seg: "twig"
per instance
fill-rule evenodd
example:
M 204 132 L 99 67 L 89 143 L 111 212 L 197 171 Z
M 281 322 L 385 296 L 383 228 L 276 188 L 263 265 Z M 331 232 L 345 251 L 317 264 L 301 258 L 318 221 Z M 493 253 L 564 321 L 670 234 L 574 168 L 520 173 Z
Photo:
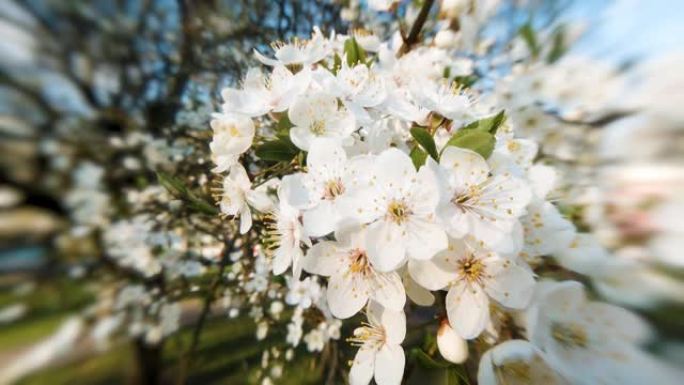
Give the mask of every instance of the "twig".
M 204 298 L 203 306 L 197 322 L 193 331 L 191 342 L 185 354 L 181 363 L 177 383 L 178 385 L 182 385 L 186 383 L 189 372 L 200 338 L 201 332 L 211 309 L 212 304 L 215 298 L 216 291 L 222 281 L 224 272 L 230 258 L 229 256 L 235 240 L 233 239 L 227 242 L 222 258 L 219 265 L 219 269 Z
M 425 0 L 419 13 L 408 35 L 404 41 L 398 53 L 398 56 L 401 56 L 410 51 L 413 45 L 417 43 L 419 38 L 420 33 L 426 21 L 429 14 L 431 8 L 435 0 Z

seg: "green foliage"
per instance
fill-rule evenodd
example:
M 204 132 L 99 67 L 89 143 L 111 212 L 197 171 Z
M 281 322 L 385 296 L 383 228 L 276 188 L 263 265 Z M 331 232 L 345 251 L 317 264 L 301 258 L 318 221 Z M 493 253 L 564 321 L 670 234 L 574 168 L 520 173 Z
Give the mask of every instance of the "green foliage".
M 410 157 L 413 163 L 416 168 L 417 169 L 424 165 L 428 156 L 428 154 L 417 146 L 412 149 L 410 153 Z
M 255 152 L 256 156 L 263 160 L 268 161 L 280 162 L 281 161 L 289 162 L 296 157 L 299 152 L 298 148 L 290 141 L 289 137 L 280 134 L 277 139 L 265 142 L 255 147 Z
M 536 34 L 530 22 L 528 22 L 519 29 L 519 33 L 528 46 L 533 57 L 537 57 L 539 55 L 540 49 L 536 36 Z
M 417 126 L 413 126 L 410 130 L 411 135 L 427 154 L 429 154 L 433 159 L 438 160 L 438 154 L 435 142 L 431 134 L 423 127 Z
M 190 190 L 177 178 L 162 171 L 157 171 L 157 178 L 160 184 L 175 197 L 186 202 L 191 209 L 209 215 L 217 215 L 219 211 L 215 206 L 200 197 Z
M 473 122 L 460 128 L 449 140 L 445 146 L 454 146 L 471 150 L 476 152 L 486 159 L 491 155 L 495 146 L 496 140 L 494 135 L 506 119 L 504 111 L 501 111 L 496 115 Z
M 557 61 L 565 52 L 567 47 L 566 48 L 565 35 L 565 31 L 562 27 L 557 29 L 554 33 L 553 38 L 553 43 L 552 48 L 548 55 L 547 60 L 548 63 L 553 63 Z
M 344 46 L 344 52 L 346 55 L 347 64 L 351 67 L 359 63 L 366 63 L 366 54 L 364 49 L 360 46 L 358 44 L 354 37 L 350 37 L 345 41 Z
M 493 135 L 497 132 L 498 128 L 504 123 L 506 119 L 505 113 L 502 109 L 498 114 L 487 118 L 480 119 L 465 126 L 460 130 L 475 130 L 489 133 Z

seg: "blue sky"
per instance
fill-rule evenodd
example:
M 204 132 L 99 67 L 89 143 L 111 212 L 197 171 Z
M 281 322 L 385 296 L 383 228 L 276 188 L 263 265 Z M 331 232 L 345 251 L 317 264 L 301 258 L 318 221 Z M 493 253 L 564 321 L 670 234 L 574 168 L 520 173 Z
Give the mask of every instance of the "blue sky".
M 576 46 L 577 50 L 610 60 L 621 61 L 643 56 L 648 57 L 674 51 L 684 51 L 684 0 L 616 0 L 612 1 L 592 0 L 578 0 L 572 11 L 578 16 L 590 17 L 594 22 L 590 31 Z

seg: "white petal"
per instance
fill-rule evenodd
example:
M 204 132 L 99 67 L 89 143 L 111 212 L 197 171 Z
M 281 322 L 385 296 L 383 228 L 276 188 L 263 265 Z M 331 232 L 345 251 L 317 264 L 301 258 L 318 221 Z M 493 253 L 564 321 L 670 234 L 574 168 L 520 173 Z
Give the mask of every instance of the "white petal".
M 461 186 L 466 187 L 482 183 L 487 178 L 489 171 L 489 167 L 484 158 L 477 153 L 473 151 L 452 146 L 448 146 L 443 152 L 440 159 L 440 165 L 450 171 L 450 176 L 454 178 L 454 182 Z
M 259 61 L 265 65 L 270 66 L 275 66 L 279 64 L 279 62 L 275 60 L 268 58 L 261 54 L 258 50 L 254 49 L 254 54 L 258 61 Z
M 378 385 L 400 385 L 403 376 L 405 363 L 405 355 L 402 347 L 398 345 L 385 345 L 376 353 L 375 370 L 375 380 Z
M 416 175 L 416 170 L 409 156 L 395 148 L 390 148 L 382 153 L 376 158 L 374 168 L 374 174 L 377 179 L 377 184 L 391 188 L 399 188 L 405 185 L 409 185 L 411 181 Z
M 492 277 L 485 281 L 485 290 L 487 294 L 503 305 L 507 307 L 518 309 L 526 307 L 532 296 L 535 283 L 534 277 L 531 271 L 509 260 L 496 257 L 483 260 L 486 265 L 486 272 Z
M 305 151 L 309 151 L 310 145 L 315 136 L 309 129 L 301 126 L 295 126 L 290 129 L 290 138 L 295 145 L 299 148 Z
M 278 190 L 278 196 L 281 202 L 284 202 L 293 207 L 300 209 L 305 208 L 310 205 L 310 199 L 308 191 L 305 187 L 303 181 L 303 174 L 299 173 L 284 176 Z
M 316 206 L 304 212 L 303 217 L 303 222 L 306 234 L 315 237 L 320 237 L 333 232 L 338 221 L 337 211 L 332 201 L 328 200 L 321 200 Z
M 458 258 L 448 251 L 443 251 L 436 256 L 431 260 L 421 261 L 423 260 L 409 260 L 408 265 L 408 270 L 413 280 L 424 288 L 432 291 L 436 290 L 440 290 L 446 287 L 458 277 L 457 271 L 453 263 L 448 263 L 452 260 L 456 261 Z
M 421 218 L 411 218 L 407 225 L 407 234 L 406 241 L 407 253 L 409 258 L 424 260 L 430 259 L 437 253 L 447 248 L 448 244 L 447 235 L 441 227 L 435 223 L 430 222 Z
M 375 364 L 375 351 L 369 348 L 362 347 L 358 350 L 349 373 L 349 377 L 350 385 L 368 385 L 373 377 Z
M 369 289 L 365 280 L 358 278 L 356 274 L 351 274 L 347 271 L 340 271 L 336 274 L 332 275 L 328 283 L 327 297 L 329 306 L 332 314 L 337 318 L 344 319 L 351 317 L 360 311 L 368 301 L 369 295 Z
M 250 229 L 252 225 L 252 221 L 251 212 L 248 206 L 245 205 L 241 211 L 240 216 L 240 233 L 243 234 L 247 233 Z
M 480 286 L 476 285 L 469 285 L 464 282 L 459 282 L 450 289 L 446 297 L 446 308 L 449 321 L 453 329 L 464 339 L 472 339 L 478 336 L 484 329 L 489 318 L 489 302 L 486 295 Z
M 403 264 L 406 259 L 406 251 L 402 234 L 402 229 L 393 223 L 381 220 L 370 225 L 367 231 L 368 256 L 371 262 L 376 269 L 384 272 L 394 270 Z
M 311 142 L 310 150 L 307 156 L 307 166 L 310 172 L 313 170 L 329 169 L 330 170 L 342 170 L 346 159 L 346 155 L 344 149 L 335 141 L 327 139 L 316 139 Z
M 390 309 L 384 308 L 381 313 L 380 322 L 385 330 L 387 344 L 400 344 L 404 340 L 406 333 L 406 319 L 403 311 L 394 311 Z M 371 303 L 375 304 L 377 303 L 373 302 Z
M 273 202 L 265 192 L 259 191 L 255 191 L 251 190 L 246 193 L 246 199 L 249 205 L 257 210 L 261 212 L 266 212 L 273 208 Z
M 405 288 L 406 294 L 416 305 L 421 306 L 431 306 L 434 304 L 435 298 L 433 294 L 428 290 L 417 284 L 411 277 L 408 273 L 408 271 L 403 271 L 402 276 L 402 280 L 404 284 Z
M 290 253 L 284 247 L 279 247 L 274 254 L 272 265 L 273 272 L 275 275 L 279 275 L 285 272 L 290 265 L 292 261 L 292 257 Z
M 328 241 L 323 241 L 316 244 L 308 250 L 302 261 L 302 265 L 304 270 L 310 273 L 325 276 L 331 276 L 336 272 L 343 268 L 343 259 L 347 251 L 346 249 L 339 249 L 336 242 Z
M 398 272 L 391 272 L 389 273 L 376 273 L 372 279 L 370 288 L 371 292 L 370 294 L 371 298 L 379 303 L 384 307 L 391 310 L 399 311 L 403 310 L 406 300 L 406 294 Z

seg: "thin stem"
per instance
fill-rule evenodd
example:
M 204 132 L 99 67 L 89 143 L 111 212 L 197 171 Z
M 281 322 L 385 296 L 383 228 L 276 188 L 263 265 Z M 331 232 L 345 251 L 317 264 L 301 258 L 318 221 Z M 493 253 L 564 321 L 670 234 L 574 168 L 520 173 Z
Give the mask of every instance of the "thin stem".
M 431 8 L 435 0 L 425 0 L 419 13 L 409 33 L 401 47 L 397 56 L 401 56 L 410 51 L 413 45 L 417 43 L 419 38 L 420 33 L 426 21 L 429 14 Z

